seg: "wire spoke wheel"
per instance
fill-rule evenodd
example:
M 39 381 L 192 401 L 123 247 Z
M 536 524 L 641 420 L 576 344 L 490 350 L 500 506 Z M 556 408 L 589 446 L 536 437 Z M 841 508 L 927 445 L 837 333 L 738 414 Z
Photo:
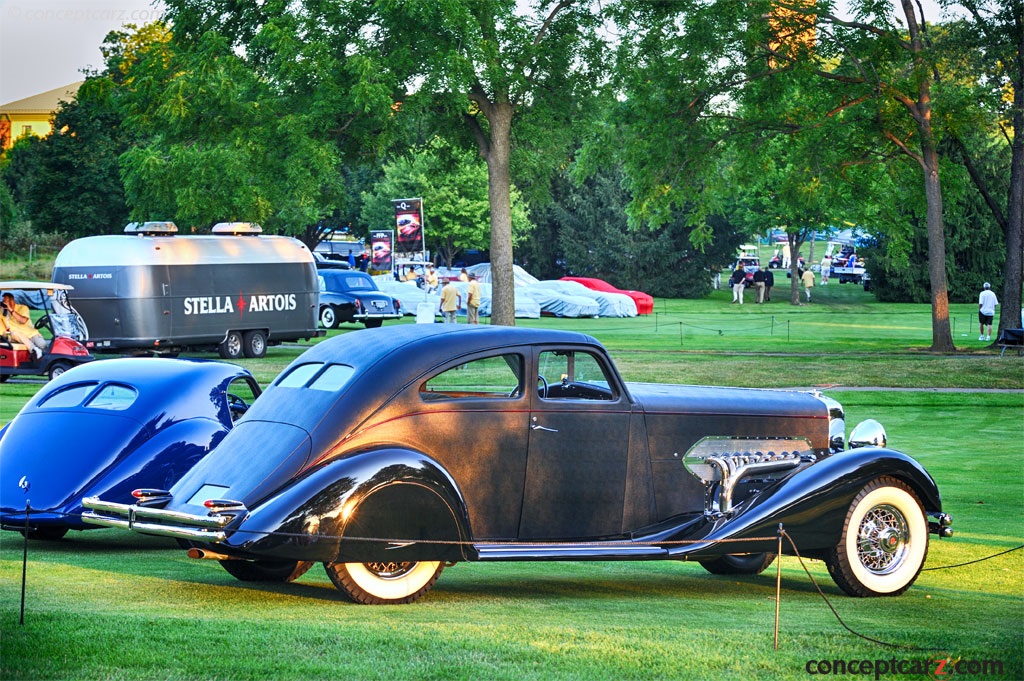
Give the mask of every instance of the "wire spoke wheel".
M 414 602 L 424 595 L 434 584 L 444 567 L 443 563 L 435 561 L 403 562 L 388 561 L 384 562 L 354 563 L 325 563 L 325 568 L 331 580 L 339 590 L 354 602 L 362 604 L 398 604 Z
M 903 593 L 914 583 L 926 559 L 929 541 L 927 521 L 921 503 L 911 488 L 903 482 L 894 478 L 884 476 L 867 483 L 851 502 L 840 538 L 836 546 L 826 554 L 825 561 L 832 578 L 841 589 L 851 596 L 894 596 Z
M 873 574 L 883 575 L 899 568 L 909 549 L 910 532 L 907 520 L 898 509 L 888 504 L 882 504 L 870 510 L 863 519 L 858 532 L 857 549 L 861 564 Z

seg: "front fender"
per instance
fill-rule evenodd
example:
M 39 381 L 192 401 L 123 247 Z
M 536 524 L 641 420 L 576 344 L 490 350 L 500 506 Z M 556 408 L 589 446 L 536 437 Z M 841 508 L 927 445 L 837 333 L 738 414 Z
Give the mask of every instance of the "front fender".
M 242 556 L 332 562 L 404 561 L 422 560 L 465 560 L 468 552 L 463 550 L 471 535 L 466 506 L 454 480 L 436 461 L 422 453 L 405 449 L 387 448 L 371 450 L 333 461 L 297 479 L 251 511 L 224 541 L 223 548 Z
M 881 476 L 893 477 L 906 483 L 920 499 L 926 513 L 941 513 L 941 500 L 937 485 L 921 464 L 907 455 L 894 450 L 873 447 L 857 449 L 833 455 L 799 471 L 790 477 L 752 496 L 736 507 L 734 514 L 711 523 L 704 538 L 709 542 L 776 536 L 780 522 L 801 552 L 811 553 L 833 547 L 839 542 L 848 509 L 854 498 L 867 483 Z M 711 548 L 706 544 L 685 545 L 669 552 L 679 557 L 694 555 L 771 551 L 772 547 L 763 542 L 720 544 Z

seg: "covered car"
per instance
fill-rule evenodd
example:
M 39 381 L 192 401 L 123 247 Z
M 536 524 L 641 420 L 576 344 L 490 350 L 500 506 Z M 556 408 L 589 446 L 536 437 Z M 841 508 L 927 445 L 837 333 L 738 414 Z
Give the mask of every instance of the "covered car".
M 632 317 L 637 316 L 637 307 L 630 297 L 623 294 L 596 291 L 577 282 L 562 280 L 543 280 L 533 286 L 550 288 L 568 295 L 592 298 L 599 306 L 598 317 Z
M 323 269 L 318 271 L 320 293 L 319 298 L 319 319 L 322 326 L 328 329 L 336 329 L 341 322 L 361 322 L 368 328 L 380 327 L 385 320 L 401 319 L 401 303 L 395 298 L 379 290 L 373 279 L 367 273 L 351 270 Z
M 82 499 L 95 494 L 129 504 L 136 488 L 168 488 L 218 444 L 261 390 L 249 372 L 232 364 L 211 361 L 146 358 L 125 358 L 92 362 L 67 371 L 42 388 L 0 432 L 0 527 L 28 533 L 29 538 L 60 538 L 68 531 L 95 528 L 81 521 Z
M 86 500 L 88 522 L 191 541 L 191 557 L 216 559 L 232 574 L 246 579 L 289 580 L 321 561 L 334 584 L 353 601 L 369 604 L 413 602 L 429 590 L 445 566 L 458 561 L 694 560 L 716 574 L 757 574 L 773 561 L 780 523 L 802 555 L 823 559 L 840 588 L 857 596 L 898 595 L 911 586 L 925 562 L 930 531 L 944 537 L 952 533 L 935 481 L 916 460 L 886 447 L 884 429 L 871 420 L 855 428 L 846 442 L 844 410 L 836 401 L 816 393 L 624 382 L 599 341 L 581 333 L 497 326 L 409 325 L 344 334 L 311 348 L 287 367 L 218 447 L 169 489 L 140 491 L 135 505 L 96 497 Z
M 609 293 L 616 293 L 629 296 L 635 302 L 637 314 L 642 315 L 653 314 L 654 300 L 650 294 L 635 290 L 622 290 L 601 279 L 590 277 L 580 277 L 568 276 L 561 279 L 564 281 L 573 281 L 581 284 L 592 290 Z

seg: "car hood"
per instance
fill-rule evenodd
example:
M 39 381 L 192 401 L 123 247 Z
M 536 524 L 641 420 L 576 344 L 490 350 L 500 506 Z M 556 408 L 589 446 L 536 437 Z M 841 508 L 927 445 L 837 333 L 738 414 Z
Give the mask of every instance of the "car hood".
M 708 415 L 727 414 L 766 416 L 827 418 L 828 414 L 825 404 L 811 393 L 794 391 L 656 384 L 640 383 L 629 383 L 627 387 L 634 400 L 640 403 L 645 413 L 683 413 Z
M 202 505 L 203 500 L 214 498 L 240 501 L 250 508 L 288 483 L 307 463 L 312 449 L 309 434 L 301 428 L 286 423 L 249 419 L 239 422 L 213 451 L 189 471 L 171 490 L 173 500 L 168 507 L 194 513 L 207 511 Z
M 84 433 L 81 414 L 50 411 L 46 413 L 22 413 L 7 429 L 0 440 L 0 508 L 3 512 L 24 511 L 27 501 L 35 510 L 60 510 L 74 504 L 90 491 L 90 487 L 113 465 L 130 454 L 145 438 L 137 437 L 140 426 L 137 421 L 114 413 L 90 416 L 88 432 Z M 27 490 L 18 485 L 25 478 Z

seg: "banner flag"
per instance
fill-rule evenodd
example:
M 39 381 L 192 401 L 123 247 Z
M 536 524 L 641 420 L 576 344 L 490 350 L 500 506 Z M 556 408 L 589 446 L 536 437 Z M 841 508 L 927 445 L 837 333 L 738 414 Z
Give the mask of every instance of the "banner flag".
M 391 230 L 378 230 L 370 232 L 371 256 L 371 262 L 368 268 L 377 271 L 391 272 L 393 264 L 393 246 L 394 232 Z
M 424 245 L 422 203 L 422 198 L 408 198 L 406 199 L 392 200 L 395 210 L 397 233 L 397 250 L 402 253 L 411 253 L 423 251 Z

